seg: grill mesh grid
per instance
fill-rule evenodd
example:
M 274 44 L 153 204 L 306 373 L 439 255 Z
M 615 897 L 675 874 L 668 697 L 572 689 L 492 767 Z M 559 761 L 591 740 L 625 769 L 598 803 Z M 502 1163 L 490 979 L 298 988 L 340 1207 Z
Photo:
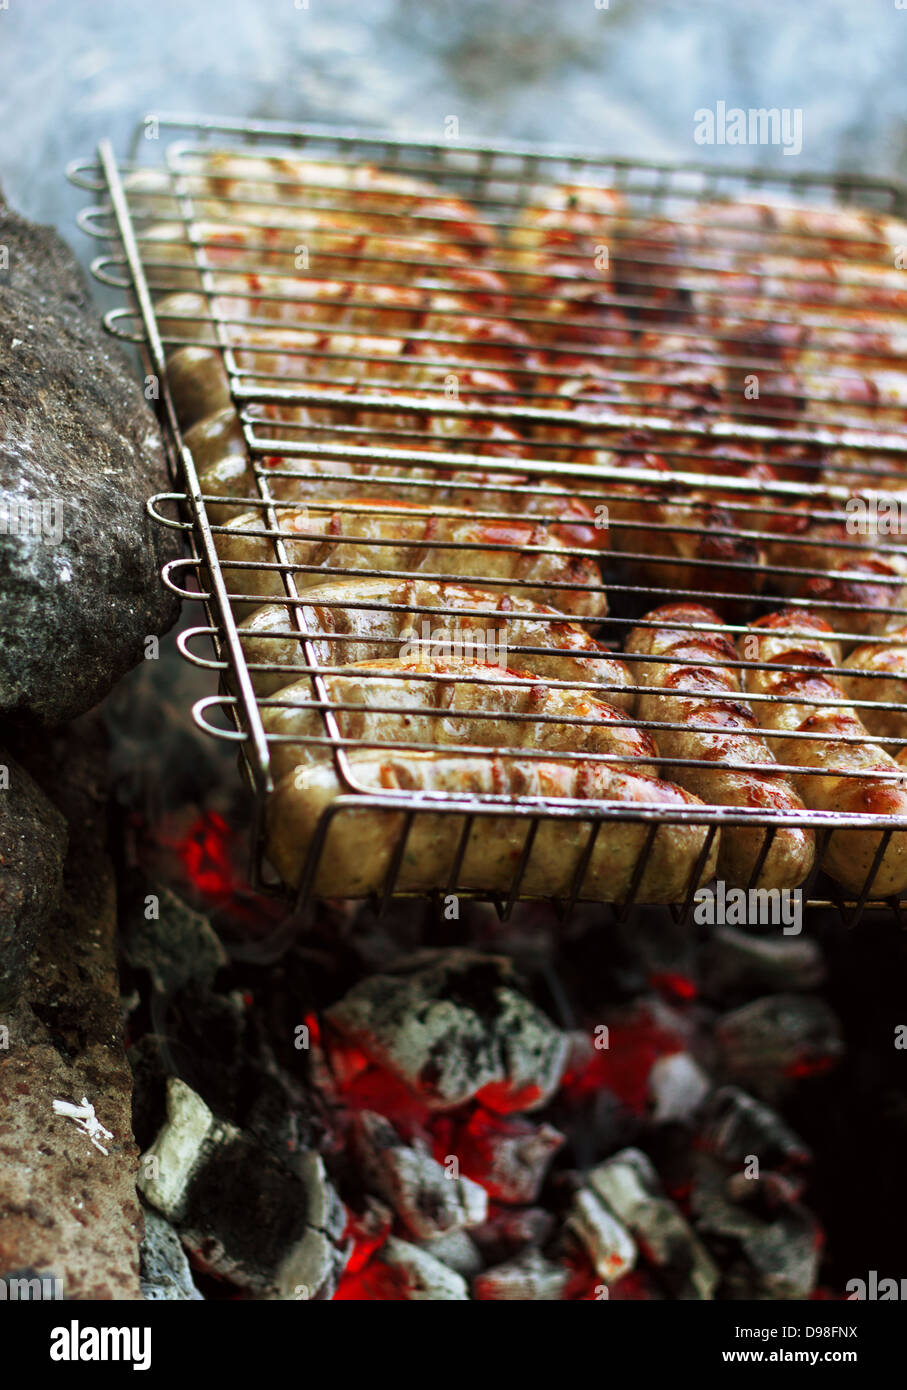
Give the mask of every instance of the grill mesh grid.
M 540 804 L 472 794 L 379 792 L 358 780 L 353 752 L 387 743 L 342 735 L 338 716 L 353 709 L 326 681 L 354 670 L 347 656 L 356 636 L 313 625 L 303 606 L 309 580 L 349 579 L 343 556 L 368 517 L 406 522 L 408 504 L 426 502 L 442 522 L 402 551 L 393 531 L 370 540 L 371 564 L 355 577 L 407 581 L 416 555 L 422 582 L 474 585 L 488 594 L 534 592 L 537 581 L 482 571 L 482 557 L 505 552 L 544 559 L 555 536 L 570 577 L 546 581 L 548 601 L 572 600 L 578 573 L 595 575 L 572 622 L 597 634 L 608 662 L 650 609 L 681 600 L 721 609 L 722 632 L 745 639 L 760 613 L 817 606 L 791 589 L 866 554 L 866 540 L 809 534 L 805 561 L 802 531 L 778 530 L 794 510 L 802 525 L 834 527 L 855 494 L 903 486 L 907 387 L 898 372 L 907 297 L 893 272 L 891 230 L 904 205 L 901 190 L 877 182 L 634 164 L 563 152 L 411 142 L 345 132 L 161 119 L 161 127 L 189 127 L 189 141 L 134 143 L 132 159 L 118 166 L 108 145 L 71 175 L 107 200 L 81 214 L 82 228 L 117 245 L 92 266 L 101 281 L 126 292 L 131 302 L 106 316 L 111 332 L 137 344 L 162 383 L 162 409 L 173 446 L 175 492 L 151 503 L 160 520 L 184 528 L 192 552 L 165 575 L 179 593 L 197 576 L 209 621 L 180 638 L 185 656 L 224 674 L 226 690 L 195 707 L 200 726 L 238 742 L 257 805 L 256 864 L 260 865 L 275 749 L 316 743 L 332 755 L 344 793 L 326 812 L 313 839 L 298 891 L 309 898 L 332 817 L 390 804 L 402 810 L 381 897 L 393 898 L 415 817 L 443 811 L 458 841 L 446 887 L 454 892 L 476 818 L 505 815 L 528 827 L 507 893 L 491 894 L 505 914 L 524 891 L 538 825 L 559 817 L 592 827 L 560 909 L 581 898 L 590 855 L 609 822 L 633 820 L 651 827 L 620 910 L 632 908 L 652 838 L 677 823 L 768 828 L 751 880 L 755 883 L 780 827 L 803 825 L 818 833 L 867 824 L 866 816 L 810 810 L 797 814 L 720 805 L 666 810 L 556 798 Z M 506 238 L 525 229 L 524 210 L 563 183 L 617 189 L 623 203 L 602 217 L 608 258 L 619 277 L 591 275 L 588 254 L 558 242 L 553 264 L 518 259 Z M 844 579 L 820 605 L 845 649 L 875 625 L 874 604 L 889 622 L 907 622 L 899 544 L 874 536 L 870 550 L 894 571 Z M 880 219 L 837 220 L 777 235 L 699 211 L 728 197 L 807 192 L 817 207 L 876 209 Z M 225 368 L 224 427 L 213 443 L 180 421 L 168 358 L 183 349 L 214 350 Z M 313 184 L 308 197 L 281 171 L 280 151 L 328 169 L 366 163 L 401 176 L 431 179 L 443 192 L 433 208 L 422 194 L 378 194 Z M 286 614 L 269 641 L 299 640 L 296 662 L 246 661 L 237 620 L 251 596 L 242 577 L 251 571 Z M 316 737 L 267 733 L 263 719 L 288 701 L 254 688 L 275 678 L 308 679 L 322 728 Z M 609 546 L 564 508 L 573 502 L 620 511 L 629 486 L 645 490 L 648 512 L 608 517 Z M 224 559 L 230 511 L 251 511 L 269 559 Z M 250 460 L 243 487 L 203 491 L 209 448 Z M 220 150 L 243 162 L 256 195 L 230 195 L 199 163 Z M 823 878 L 813 902 L 833 900 L 855 917 L 872 897 L 872 877 L 851 897 Z M 362 603 L 364 609 L 404 610 L 430 623 L 450 616 L 443 605 L 408 600 Z M 720 455 L 783 465 L 770 476 L 712 473 Z M 604 367 L 592 412 L 584 416 L 564 388 Z M 731 554 L 657 553 L 652 541 L 691 546 L 704 529 Z M 619 695 L 606 680 L 545 678 L 555 691 Z M 843 706 L 907 715 L 907 704 L 812 698 L 815 709 Z M 478 739 L 457 749 L 540 760 L 544 753 Z M 289 538 L 280 524 L 297 511 L 301 464 L 314 475 L 303 515 Z M 624 713 L 614 727 L 664 733 L 680 725 Z M 879 864 L 903 817 L 875 816 Z M 500 630 L 502 612 L 485 598 L 462 614 Z M 547 648 L 508 641 L 507 665 L 543 657 Z M 467 199 L 482 226 L 456 222 L 444 199 Z M 492 527 L 492 539 L 443 538 L 459 524 Z M 405 480 L 349 469 L 350 463 L 419 471 Z M 706 250 L 677 240 L 695 213 Z M 570 759 L 627 765 L 627 756 L 585 752 Z M 766 399 L 750 403 L 741 388 L 753 372 Z M 653 755 L 644 760 L 665 777 L 679 759 Z M 720 662 L 739 672 L 766 668 L 754 657 Z M 899 750 L 907 737 L 887 734 L 862 741 Z M 532 711 L 495 717 L 538 726 L 546 717 Z M 450 674 L 426 671 L 410 679 L 450 686 Z M 700 864 L 675 911 L 689 913 Z M 320 229 L 326 214 L 340 222 L 328 247 Z M 749 693 L 757 718 L 777 697 Z M 194 649 L 198 636 L 214 640 L 214 661 Z M 274 327 L 291 332 L 275 364 Z M 228 715 L 232 729 L 210 724 L 209 711 Z M 321 545 L 305 564 L 294 546 Z M 593 720 L 559 715 L 556 722 L 581 727 Z M 631 695 L 664 693 L 635 680 Z M 755 568 L 740 543 L 763 549 Z M 620 653 L 631 674 L 644 657 Z M 399 738 L 395 750 L 431 746 Z M 771 729 L 780 745 L 800 735 Z M 723 383 L 702 396 L 710 372 Z M 137 156 L 164 148 L 149 167 Z M 403 639 L 382 638 L 390 657 Z M 176 502 L 180 521 L 160 510 Z M 702 349 L 706 319 L 713 349 Z M 471 726 L 489 717 L 470 709 Z

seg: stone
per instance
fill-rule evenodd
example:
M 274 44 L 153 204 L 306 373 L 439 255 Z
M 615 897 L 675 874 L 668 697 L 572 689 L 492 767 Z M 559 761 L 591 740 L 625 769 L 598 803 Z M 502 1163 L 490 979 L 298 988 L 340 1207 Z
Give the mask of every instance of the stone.
M 75 259 L 55 232 L 19 217 L 0 199 L 0 244 L 8 250 L 8 269 L 0 271 L 0 632 L 0 715 L 56 725 L 93 707 L 122 675 L 144 657 L 146 637 L 167 631 L 177 617 L 178 601 L 160 582 L 161 564 L 179 553 L 178 534 L 159 526 L 146 514 L 147 497 L 168 487 L 164 448 L 157 422 L 129 360 L 105 332 Z
M 125 1054 L 116 963 L 116 904 L 114 867 L 106 851 L 107 809 L 103 783 L 103 752 L 99 721 L 93 716 L 71 730 L 61 730 L 42 740 L 42 766 L 29 757 L 29 771 L 67 818 L 70 839 L 60 904 L 40 935 L 20 999 L 1 1021 L 8 1030 L 8 1045 L 0 1050 L 0 1276 L 25 1267 L 60 1279 L 64 1299 L 139 1300 L 139 1250 L 144 1226 L 135 1188 L 139 1153 L 132 1134 L 132 1078 Z M 99 1138 L 104 1154 L 83 1126 L 55 1110 L 54 1101 L 81 1108 L 84 1097 L 110 1138 Z
M 33 948 L 40 932 L 60 900 L 68 835 L 65 819 L 25 769 L 0 747 L 0 775 L 4 779 L 0 791 L 0 1014 L 14 1004 L 22 989 Z

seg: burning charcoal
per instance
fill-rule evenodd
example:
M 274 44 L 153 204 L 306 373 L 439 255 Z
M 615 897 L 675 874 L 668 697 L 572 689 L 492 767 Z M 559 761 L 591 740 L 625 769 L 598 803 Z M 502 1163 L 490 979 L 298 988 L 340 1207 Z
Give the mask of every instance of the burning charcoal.
M 384 1117 L 373 1112 L 362 1112 L 355 1121 L 355 1143 L 367 1184 L 388 1202 L 414 1237 L 427 1240 L 460 1228 L 480 1224 L 486 1219 L 488 1202 L 485 1190 L 467 1177 L 453 1176 L 418 1143 L 411 1146 L 404 1144 L 394 1128 Z
M 728 1164 L 741 1165 L 752 1155 L 757 1155 L 762 1163 L 808 1163 L 811 1157 L 809 1149 L 776 1112 L 737 1087 L 727 1086 L 716 1090 L 710 1098 L 703 1115 L 704 1127 L 699 1141 Z
M 647 1156 L 639 1149 L 625 1149 L 590 1172 L 586 1178 L 587 1185 L 628 1230 L 645 1252 L 646 1260 L 656 1267 L 676 1299 L 711 1299 L 719 1280 L 719 1273 L 709 1255 L 674 1203 L 662 1194 L 657 1173 Z
M 445 1235 L 432 1240 L 418 1241 L 419 1248 L 466 1278 L 470 1278 L 482 1270 L 484 1262 L 481 1253 L 468 1232 L 462 1229 L 452 1231 Z
M 700 958 L 704 993 L 714 999 L 729 994 L 753 996 L 781 990 L 790 991 L 809 990 L 821 984 L 825 975 L 824 958 L 817 942 L 809 938 L 793 938 L 762 936 L 723 926 L 716 928 L 701 950 Z
M 347 1256 L 338 1248 L 346 1217 L 317 1154 L 304 1154 L 293 1172 L 253 1139 L 229 1123 L 218 1120 L 199 1097 L 182 1082 L 172 1077 L 167 1089 L 168 1119 L 150 1150 L 142 1157 L 139 1186 L 147 1201 L 175 1224 L 185 1245 L 205 1268 L 261 1296 L 281 1299 L 330 1298 Z
M 179 554 L 179 539 L 149 519 L 145 499 L 168 484 L 165 456 L 158 425 L 127 358 L 103 331 L 85 282 L 71 253 L 54 232 L 20 218 L 0 200 L 0 243 L 10 248 L 9 267 L 0 274 L 0 501 L 4 523 L 0 527 L 0 713 L 33 717 L 49 725 L 71 719 L 94 706 L 124 672 L 142 659 L 148 635 L 165 631 L 177 617 L 178 601 L 158 580 L 162 562 Z
M 719 1018 L 714 1028 L 719 1057 L 725 1073 L 735 1081 L 770 1099 L 787 1089 L 796 1080 L 828 1071 L 842 1054 L 844 1046 L 837 1017 L 823 999 L 808 995 L 780 994 L 758 999 Z
M 413 1301 L 469 1301 L 468 1285 L 459 1274 L 424 1250 L 391 1236 L 376 1256 L 376 1261 L 386 1267 L 394 1278 L 404 1298 Z
M 653 1103 L 652 1121 L 656 1124 L 689 1121 L 702 1103 L 711 1088 L 711 1080 L 688 1053 L 680 1052 L 667 1055 L 655 1061 L 650 1072 L 648 1082 L 649 1095 Z
M 560 1132 L 548 1124 L 535 1125 L 522 1118 L 497 1116 L 478 1107 L 464 1125 L 455 1131 L 451 1143 L 465 1173 L 479 1182 L 492 1198 L 505 1203 L 527 1205 L 536 1201 L 550 1163 L 566 1140 Z
M 486 1262 L 491 1265 L 507 1261 L 528 1246 L 543 1246 L 553 1235 L 556 1224 L 554 1214 L 538 1207 L 515 1208 L 499 1207 L 494 1209 L 485 1224 L 470 1231 L 470 1237 L 480 1249 Z
M 820 1229 L 813 1215 L 795 1201 L 779 1209 L 771 1198 L 779 1195 L 776 1186 L 766 1202 L 766 1184 L 762 1178 L 752 1178 L 735 1189 L 747 1189 L 751 1199 L 745 1203 L 733 1199 L 722 1167 L 705 1154 L 698 1157 L 690 1207 L 699 1233 L 738 1250 L 741 1258 L 735 1263 L 728 1262 L 730 1285 L 728 1295 L 738 1298 L 807 1299 L 815 1290 L 822 1242 Z
M 547 1260 L 538 1250 L 528 1249 L 513 1259 L 498 1265 L 477 1276 L 473 1283 L 473 1294 L 476 1299 L 484 1301 L 557 1301 L 564 1297 L 570 1281 L 570 1272 L 566 1267 Z
M 616 1282 L 632 1269 L 636 1258 L 636 1246 L 628 1230 L 614 1215 L 593 1187 L 585 1187 L 576 1192 L 566 1225 L 579 1239 L 586 1250 L 599 1277 L 606 1283 Z
M 447 1110 L 474 1098 L 499 1113 L 533 1109 L 543 1103 L 555 1092 L 565 1065 L 568 1040 L 517 988 L 515 975 L 509 961 L 463 950 L 418 953 L 389 973 L 369 977 L 353 987 L 345 997 L 326 1012 L 329 1023 L 379 1063 L 391 1070 L 432 1109 Z
M 228 955 L 207 918 L 196 912 L 166 888 L 156 886 L 144 894 L 132 912 L 125 935 L 125 955 L 131 967 L 148 970 L 156 991 L 170 995 L 193 980 L 210 988 L 218 970 L 228 964 Z
M 5 1010 L 14 1004 L 24 985 L 30 958 L 39 933 L 60 900 L 67 841 L 67 822 L 32 778 L 4 749 L 0 749 L 0 868 L 0 1009 Z
M 145 1237 L 140 1251 L 142 1296 L 148 1301 L 201 1301 L 203 1297 L 194 1284 L 186 1255 L 178 1236 L 169 1223 L 152 1210 L 145 1210 Z

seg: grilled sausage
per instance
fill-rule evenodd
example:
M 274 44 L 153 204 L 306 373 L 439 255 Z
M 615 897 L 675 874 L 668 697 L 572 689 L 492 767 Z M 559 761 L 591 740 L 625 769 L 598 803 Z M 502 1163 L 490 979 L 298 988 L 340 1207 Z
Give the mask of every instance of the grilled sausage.
M 597 564 L 587 557 L 573 555 L 556 533 L 558 528 L 515 521 L 495 522 L 465 519 L 440 508 L 421 508 L 401 502 L 348 498 L 344 510 L 330 511 L 316 503 L 307 509 L 281 510 L 278 519 L 291 565 L 314 567 L 292 571 L 298 587 L 305 589 L 351 570 L 363 569 L 425 575 L 478 580 L 485 587 L 550 605 L 567 616 L 604 618 L 608 608 Z M 261 514 L 248 512 L 216 534 L 216 544 L 231 592 L 265 599 L 285 596 L 279 569 L 257 568 L 277 561 L 273 541 L 267 536 Z
M 827 520 L 825 512 L 840 513 L 839 505 L 816 496 L 807 502 L 795 502 L 784 515 L 771 521 L 771 528 L 785 539 L 767 544 L 766 551 L 772 569 L 771 584 L 778 593 L 807 600 L 811 610 L 841 634 L 881 635 L 897 610 L 903 610 L 907 601 L 907 558 L 892 548 L 883 550 L 871 549 L 872 535 L 848 531 L 846 520 Z M 798 575 L 800 569 L 812 572 Z
M 341 500 L 353 492 L 385 499 L 488 513 L 502 513 L 525 519 L 550 518 L 558 522 L 556 535 L 571 546 L 587 549 L 603 549 L 608 532 L 597 524 L 593 508 L 564 489 L 518 473 L 487 472 L 478 468 L 420 467 L 410 464 L 379 464 L 359 459 L 312 459 L 272 456 L 263 461 L 268 470 L 268 489 L 275 500 L 303 505 L 311 501 L 330 499 Z M 227 454 L 201 472 L 200 483 L 210 520 L 222 523 L 246 512 L 258 495 L 255 478 L 243 454 Z M 415 448 L 421 451 L 451 446 L 445 441 L 435 440 L 433 444 L 417 444 Z M 497 454 L 498 443 L 471 447 L 478 453 Z M 221 503 L 219 497 L 240 499 Z
M 700 805 L 694 796 L 669 783 L 592 764 L 429 753 L 356 755 L 350 759 L 356 783 L 371 792 L 461 793 L 539 799 L 541 812 L 552 798 L 576 798 L 590 803 L 611 802 L 628 814 L 657 807 L 665 815 L 693 810 Z M 624 901 L 634 885 L 634 875 L 645 852 L 636 890 L 640 902 L 675 902 L 714 874 L 718 833 L 703 863 L 709 831 L 703 825 L 660 823 L 647 850 L 648 827 L 642 820 L 610 820 L 599 828 L 582 882 L 580 896 L 597 901 Z M 313 889 L 323 896 L 359 896 L 383 888 L 406 815 L 392 809 L 351 809 L 335 814 L 328 828 Z M 331 761 L 324 761 L 290 774 L 279 783 L 266 808 L 268 857 L 289 886 L 298 886 L 321 817 L 344 792 Z M 519 866 L 529 826 L 525 817 L 475 816 L 456 881 L 461 890 L 507 893 Z M 433 815 L 427 805 L 414 817 L 397 878 L 399 891 L 445 890 L 455 867 L 465 820 L 449 812 Z M 547 897 L 568 895 L 589 844 L 590 826 L 581 821 L 547 819 L 540 822 L 520 889 L 524 894 Z
M 527 672 L 456 657 L 444 659 L 418 658 L 385 658 L 352 666 L 347 674 L 324 676 L 328 702 L 341 706 L 334 714 L 341 737 L 374 744 L 474 745 L 473 750 L 507 748 L 543 751 L 558 758 L 574 753 L 604 757 L 627 770 L 654 776 L 655 745 L 650 736 L 634 727 L 620 710 L 583 692 L 550 688 Z M 325 758 L 327 728 L 310 678 L 280 688 L 262 710 L 262 723 L 271 740 L 271 762 L 277 780 L 295 767 Z
M 494 241 L 494 234 L 472 205 L 427 181 L 367 164 L 311 161 L 295 156 L 234 151 L 180 153 L 178 168 L 200 214 L 248 221 L 266 228 L 274 240 L 284 228 L 294 233 L 327 228 L 337 234 L 353 233 L 360 239 L 368 229 L 417 236 L 439 250 L 456 254 L 458 243 L 466 243 L 476 255 Z
M 785 776 L 772 771 L 775 761 L 760 733 L 752 708 L 741 697 L 738 673 L 721 662 L 737 659 L 734 645 L 722 632 L 702 631 L 703 626 L 720 627 L 721 619 L 711 609 L 681 604 L 662 607 L 647 614 L 644 621 L 653 625 L 632 630 L 625 649 L 654 659 L 634 664 L 637 683 L 657 691 L 638 694 L 636 713 L 641 721 L 682 726 L 677 729 L 659 728 L 655 735 L 661 756 L 702 762 L 713 767 L 670 767 L 664 774 L 708 803 L 769 811 L 804 812 L 804 805 Z M 792 827 L 776 827 L 756 883 L 763 888 L 794 888 L 808 876 L 814 856 L 814 835 L 808 830 Z M 768 830 L 726 825 L 722 831 L 717 873 L 735 886 L 748 886 L 759 861 Z M 749 763 L 765 770 L 731 771 L 723 763 Z
M 566 621 L 555 609 L 519 597 L 461 584 L 414 579 L 373 579 L 363 578 L 340 579 L 307 590 L 300 614 L 321 666 L 330 668 L 414 653 L 441 657 L 456 655 L 501 665 L 513 664 L 550 682 L 582 682 L 595 686 L 588 693 L 626 711 L 632 707 L 628 669 L 580 625 Z M 240 626 L 239 633 L 257 695 L 266 696 L 292 681 L 294 666 L 301 673 L 304 656 L 289 607 L 274 603 L 259 609 Z M 255 665 L 278 666 L 278 671 L 255 671 Z
M 843 665 L 856 674 L 841 678 L 846 694 L 855 700 L 900 705 L 898 709 L 877 708 L 870 706 L 861 709 L 860 716 L 870 732 L 878 736 L 897 739 L 907 736 L 907 625 L 887 630 L 884 642 L 860 646 L 853 651 Z
M 746 691 L 773 696 L 759 707 L 764 727 L 802 737 L 768 738 L 778 761 L 805 769 L 793 779 L 806 806 L 813 810 L 907 817 L 907 781 L 881 780 L 880 774 L 896 772 L 899 766 L 880 746 L 865 742 L 869 733 L 852 708 L 823 707 L 815 702 L 846 699 L 842 685 L 823 668 L 840 665 L 840 650 L 827 623 L 806 611 L 774 613 L 758 620 L 748 637 L 755 646 L 741 649 L 746 659 L 766 664 L 768 669 L 746 668 Z M 878 830 L 840 829 L 831 834 L 822 867 L 848 891 L 858 896 L 866 887 L 882 837 Z M 895 831 L 872 878 L 871 892 L 884 898 L 907 889 L 907 832 Z M 808 672 L 787 671 L 786 666 L 808 666 Z

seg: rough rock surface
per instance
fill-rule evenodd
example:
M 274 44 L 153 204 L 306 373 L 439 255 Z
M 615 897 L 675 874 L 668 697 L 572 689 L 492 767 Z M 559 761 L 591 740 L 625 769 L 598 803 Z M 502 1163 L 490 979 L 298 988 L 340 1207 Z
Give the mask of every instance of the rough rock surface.
M 102 328 L 85 281 L 66 245 L 49 229 L 28 223 L 8 208 L 0 198 L 0 247 L 6 248 L 7 269 L 0 269 L 0 632 L 0 714 L 56 723 L 76 717 L 99 701 L 118 678 L 143 657 L 145 636 L 164 632 L 176 618 L 177 602 L 158 579 L 162 562 L 178 553 L 176 536 L 153 522 L 144 510 L 147 497 L 167 486 L 164 452 L 157 424 L 131 365 Z
M 10 1008 L 20 993 L 35 942 L 47 918 L 60 901 L 68 829 L 64 818 L 22 766 L 0 748 L 0 922 L 0 1010 Z
M 139 1299 L 139 1250 L 143 1222 L 136 1192 L 138 1153 L 131 1127 L 132 1080 L 123 1045 L 115 953 L 116 914 L 113 866 L 105 851 L 106 812 L 99 741 L 94 718 L 46 739 L 37 757 L 28 756 L 29 770 L 66 816 L 71 831 L 61 903 L 40 937 L 23 995 L 16 1007 L 0 1017 L 8 1033 L 0 1055 L 0 1277 L 23 1268 L 59 1278 L 66 1299 Z M 54 1100 L 80 1105 L 84 1096 L 95 1109 L 97 1120 L 111 1135 L 98 1137 L 105 1155 L 74 1120 L 54 1112 Z

